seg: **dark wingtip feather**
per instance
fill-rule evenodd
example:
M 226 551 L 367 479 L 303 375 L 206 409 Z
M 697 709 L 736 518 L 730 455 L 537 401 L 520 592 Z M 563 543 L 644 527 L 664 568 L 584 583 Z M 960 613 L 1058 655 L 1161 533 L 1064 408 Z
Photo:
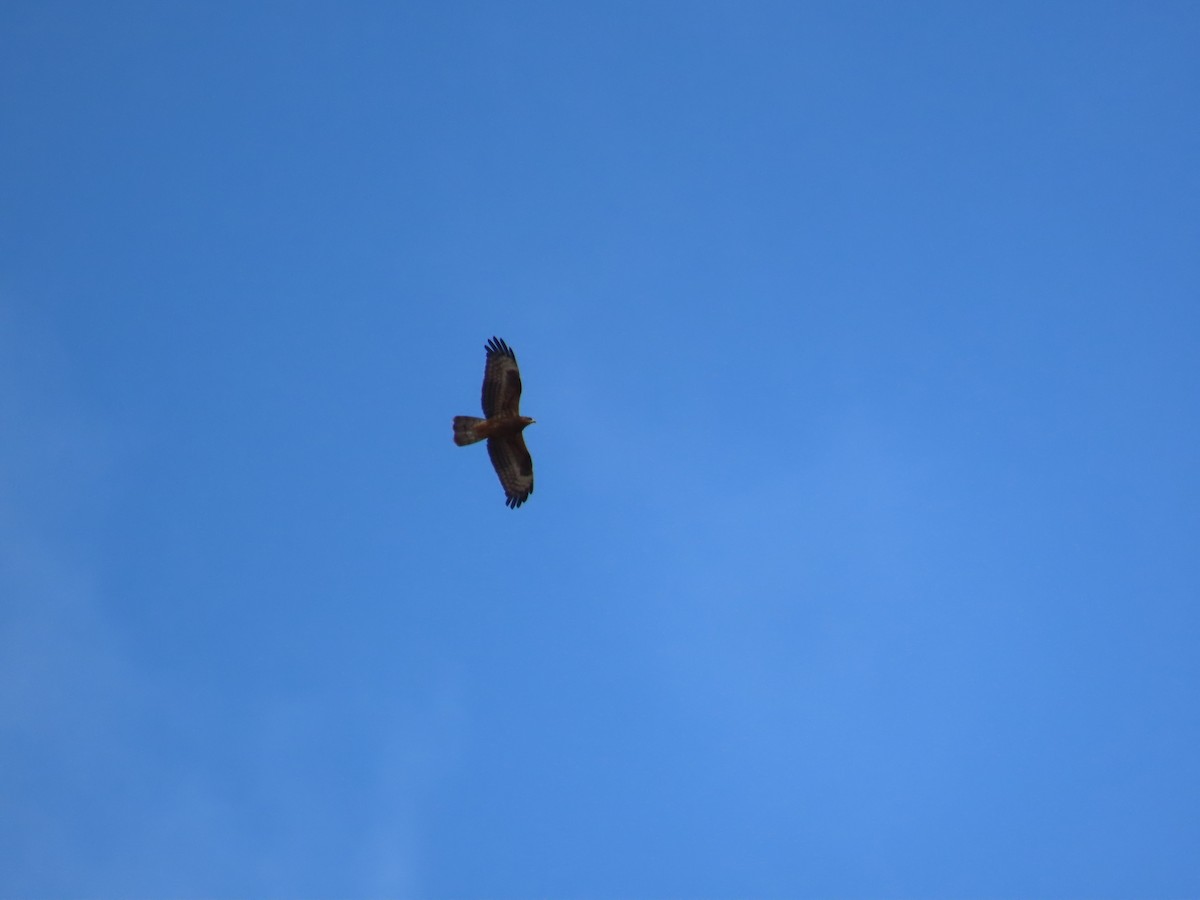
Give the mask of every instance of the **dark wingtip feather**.
M 486 343 L 485 348 L 489 356 L 494 355 L 504 355 L 515 359 L 515 354 L 503 339 L 494 336 Z

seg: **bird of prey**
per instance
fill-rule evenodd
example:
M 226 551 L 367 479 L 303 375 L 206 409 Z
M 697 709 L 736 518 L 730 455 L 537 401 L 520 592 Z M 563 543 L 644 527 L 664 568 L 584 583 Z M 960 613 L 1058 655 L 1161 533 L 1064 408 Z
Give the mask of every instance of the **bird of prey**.
M 488 452 L 506 496 L 506 506 L 514 509 L 522 505 L 533 492 L 533 470 L 531 457 L 523 438 L 522 431 L 536 420 L 519 414 L 519 404 L 522 387 L 518 366 L 514 352 L 503 340 L 493 337 L 486 343 L 486 361 L 482 392 L 482 407 L 485 418 L 458 416 L 453 418 L 454 443 L 463 446 L 486 439 Z

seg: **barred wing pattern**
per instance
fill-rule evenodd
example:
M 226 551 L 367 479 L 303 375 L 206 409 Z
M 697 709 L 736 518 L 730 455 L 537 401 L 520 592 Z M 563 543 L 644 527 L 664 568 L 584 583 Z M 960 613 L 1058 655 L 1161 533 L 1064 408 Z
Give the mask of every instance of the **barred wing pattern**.
M 522 386 L 518 366 L 514 352 L 503 340 L 493 337 L 486 343 L 487 357 L 482 392 L 482 406 L 484 414 L 488 419 L 497 416 L 514 416 L 519 414 L 519 405 Z
M 491 461 L 506 495 L 506 506 L 514 509 L 522 505 L 533 492 L 533 472 L 531 456 L 520 433 L 505 436 L 488 438 L 487 447 Z

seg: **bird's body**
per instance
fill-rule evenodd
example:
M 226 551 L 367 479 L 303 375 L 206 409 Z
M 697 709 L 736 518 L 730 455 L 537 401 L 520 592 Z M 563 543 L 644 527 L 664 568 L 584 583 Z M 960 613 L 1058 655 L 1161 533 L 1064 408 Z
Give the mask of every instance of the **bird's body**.
M 515 355 L 504 341 L 494 337 L 486 345 L 487 357 L 482 393 L 482 405 L 485 418 L 458 415 L 453 419 L 455 443 L 461 447 L 487 439 L 489 456 L 505 491 L 507 507 L 517 508 L 533 493 L 532 461 L 522 434 L 525 427 L 534 423 L 533 419 L 519 414 L 519 404 L 522 387 Z
M 496 416 L 486 419 L 456 415 L 455 420 L 455 443 L 462 446 L 493 437 L 504 438 L 519 434 L 528 424 L 532 424 L 534 420 L 521 416 Z

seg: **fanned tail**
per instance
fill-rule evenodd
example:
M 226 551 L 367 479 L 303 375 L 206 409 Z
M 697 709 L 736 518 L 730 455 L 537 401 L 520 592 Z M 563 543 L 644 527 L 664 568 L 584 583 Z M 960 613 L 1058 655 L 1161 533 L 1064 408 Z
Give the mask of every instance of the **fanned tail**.
M 475 428 L 486 420 L 481 418 L 468 416 L 457 416 L 453 418 L 454 436 L 454 442 L 461 447 L 483 440 L 484 436 L 477 434 Z

